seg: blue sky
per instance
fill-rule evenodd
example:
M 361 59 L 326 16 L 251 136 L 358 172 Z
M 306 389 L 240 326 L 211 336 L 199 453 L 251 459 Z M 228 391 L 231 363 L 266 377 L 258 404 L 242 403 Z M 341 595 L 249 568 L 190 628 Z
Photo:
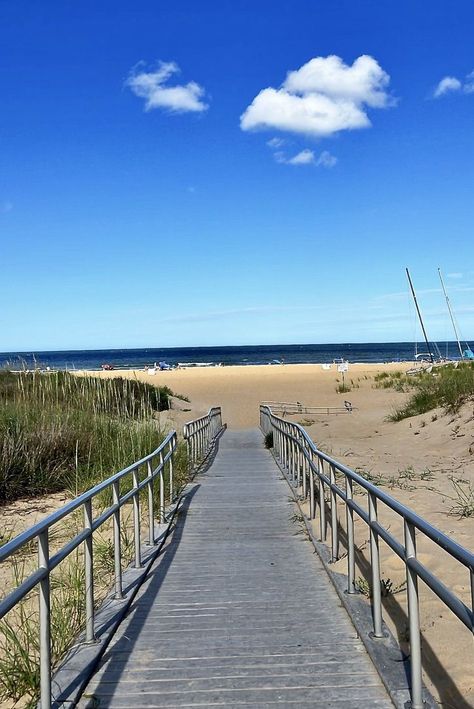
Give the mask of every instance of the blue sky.
M 431 338 L 453 337 L 436 270 L 441 266 L 463 337 L 474 339 L 474 199 L 474 49 L 474 6 L 470 0 L 456 2 L 276 0 L 99 2 L 4 0 L 0 5 L 0 233 L 2 257 L 0 351 L 80 348 L 411 340 L 416 332 L 403 268 L 409 265 Z

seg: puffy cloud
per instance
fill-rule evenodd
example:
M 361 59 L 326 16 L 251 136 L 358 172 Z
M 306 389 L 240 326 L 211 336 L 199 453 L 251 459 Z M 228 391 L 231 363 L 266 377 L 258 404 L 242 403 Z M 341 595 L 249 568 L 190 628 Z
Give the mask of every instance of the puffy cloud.
M 447 93 L 451 92 L 460 91 L 462 87 L 462 83 L 457 78 L 449 76 L 445 76 L 439 83 L 436 88 L 434 92 L 434 97 L 437 98 Z
M 396 103 L 386 90 L 390 80 L 389 76 L 372 57 L 365 55 L 361 56 L 350 66 L 345 64 L 340 57 L 332 56 L 313 58 L 298 70 L 289 72 L 280 88 L 265 88 L 257 95 L 241 116 L 241 128 L 245 130 L 266 129 L 276 129 L 319 137 L 331 135 L 340 131 L 367 127 L 371 125 L 365 108 L 383 108 Z
M 157 67 L 148 71 L 143 69 L 144 64 L 140 62 L 130 73 L 125 82 L 125 86 L 129 87 L 134 94 L 141 98 L 145 99 L 145 111 L 161 108 L 174 113 L 195 112 L 203 112 L 209 107 L 203 100 L 206 91 L 200 85 L 193 81 L 183 85 L 166 86 L 166 82 L 174 75 L 181 72 L 176 62 L 159 62 Z
M 456 92 L 462 92 L 468 94 L 474 93 L 474 71 L 473 71 L 466 75 L 464 82 L 453 76 L 446 76 L 437 85 L 433 93 L 434 98 L 438 98 L 446 94 Z

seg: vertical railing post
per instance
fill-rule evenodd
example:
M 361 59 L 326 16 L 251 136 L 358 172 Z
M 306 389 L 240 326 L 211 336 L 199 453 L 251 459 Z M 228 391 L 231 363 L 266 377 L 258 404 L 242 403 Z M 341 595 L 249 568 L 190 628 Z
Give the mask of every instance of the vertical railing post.
M 48 572 L 39 584 L 39 622 L 40 644 L 40 680 L 41 702 L 41 709 L 50 709 L 51 703 L 51 636 L 50 597 L 49 551 L 49 550 L 49 528 L 38 535 L 38 567 L 44 569 Z
M 141 534 L 140 529 L 140 511 L 139 488 L 139 471 L 137 467 L 132 471 L 133 486 L 135 493 L 133 496 L 133 519 L 134 541 L 134 553 L 135 559 L 134 564 L 135 568 L 141 568 L 141 542 L 140 538 Z
M 295 441 L 296 453 L 297 451 L 296 460 L 297 469 L 296 473 L 297 477 L 296 481 L 298 488 L 302 485 L 302 464 L 303 460 L 302 449 L 302 443 L 301 438 L 299 434 L 297 434 L 297 438 Z
M 121 559 L 121 532 L 120 509 L 120 485 L 119 481 L 115 481 L 112 486 L 113 490 L 113 503 L 116 508 L 113 517 L 114 521 L 113 526 L 114 552 L 115 593 L 115 599 L 119 600 L 123 599 Z
M 165 494 L 164 485 L 163 454 L 164 453 L 160 452 L 160 470 L 159 474 L 160 496 L 160 515 L 159 520 L 162 525 L 165 521 Z
M 302 489 L 303 499 L 306 500 L 307 494 L 307 483 L 308 461 L 308 457 L 307 459 L 308 452 L 304 446 L 302 451 L 303 455 L 302 460 Z
M 321 458 L 319 457 L 319 464 L 318 468 L 320 473 L 319 480 L 319 497 L 320 519 L 320 541 L 326 541 L 326 517 L 325 494 L 325 490 L 323 481 L 321 476 L 324 474 L 324 464 Z
M 174 497 L 174 471 L 173 467 L 174 463 L 173 464 L 174 448 L 174 441 L 170 443 L 169 474 L 169 504 L 172 504 Z
M 346 523 L 347 531 L 348 569 L 347 573 L 348 577 L 348 586 L 347 591 L 350 595 L 356 593 L 355 584 L 355 558 L 354 535 L 354 525 L 353 510 L 348 503 L 348 502 L 353 500 L 353 483 L 351 478 L 347 474 L 345 478 L 346 498 Z
M 147 460 L 147 473 L 148 511 L 148 543 L 151 547 L 155 544 L 154 521 L 154 508 L 153 485 L 153 477 L 152 460 Z
M 312 521 L 315 517 L 315 495 L 314 476 L 314 472 L 313 468 L 314 464 L 314 454 L 312 450 L 310 451 L 309 470 L 309 477 L 310 499 L 310 518 Z
M 339 542 L 338 537 L 338 526 L 337 503 L 337 494 L 335 490 L 336 480 L 334 464 L 329 466 L 331 487 L 330 489 L 331 511 L 331 543 L 332 563 L 338 560 L 338 546 Z
M 93 566 L 93 543 L 92 528 L 93 524 L 92 505 L 92 499 L 87 499 L 84 504 L 84 528 L 88 530 L 89 534 L 84 543 L 85 581 L 85 602 L 86 624 L 86 632 L 85 643 L 91 643 L 95 642 L 94 616 L 94 589 Z
M 406 571 L 409 625 L 410 661 L 411 685 L 411 709 L 422 709 L 423 705 L 422 690 L 423 692 L 420 628 L 418 585 L 417 573 L 409 567 L 408 561 L 416 557 L 416 530 L 414 525 L 405 520 L 404 524 L 405 544 Z
M 370 549 L 371 567 L 372 589 L 372 606 L 374 630 L 373 631 L 373 637 L 378 638 L 384 637 L 382 629 L 382 614 L 381 593 L 380 570 L 379 545 L 377 531 L 373 528 L 373 524 L 377 522 L 377 499 L 374 493 L 368 492 L 368 504 L 370 527 Z

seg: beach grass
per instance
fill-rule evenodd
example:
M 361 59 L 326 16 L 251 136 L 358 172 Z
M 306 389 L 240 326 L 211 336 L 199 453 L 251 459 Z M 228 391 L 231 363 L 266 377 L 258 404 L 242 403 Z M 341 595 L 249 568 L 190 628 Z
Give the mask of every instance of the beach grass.
M 158 388 L 142 382 L 121 378 L 103 379 L 92 377 L 79 377 L 63 372 L 47 373 L 15 373 L 0 370 L 0 504 L 25 496 L 36 496 L 65 489 L 77 494 L 155 449 L 163 439 L 156 416 L 158 412 L 169 408 L 172 391 L 167 387 Z
M 411 394 L 407 402 L 401 406 L 396 408 L 388 418 L 392 421 L 397 421 L 431 411 L 437 408 L 443 408 L 446 413 L 454 414 L 458 412 L 462 405 L 474 398 L 474 363 L 461 363 L 457 366 L 448 365 L 438 368 L 430 373 L 424 372 L 413 376 L 410 380 Z M 399 382 L 404 380 L 396 379 L 393 382 Z

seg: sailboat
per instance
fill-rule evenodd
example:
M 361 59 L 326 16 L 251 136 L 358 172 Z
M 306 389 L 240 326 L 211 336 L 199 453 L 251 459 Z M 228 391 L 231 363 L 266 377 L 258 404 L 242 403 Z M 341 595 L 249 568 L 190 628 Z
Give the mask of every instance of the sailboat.
M 445 286 L 444 282 L 442 277 L 440 268 L 438 268 L 438 273 L 439 277 L 442 287 L 451 320 L 457 343 L 461 359 L 462 360 L 474 360 L 474 353 L 467 342 L 465 342 L 465 348 L 463 351 L 461 344 L 459 336 L 458 330 L 447 292 Z
M 416 296 L 414 288 L 410 275 L 408 268 L 406 268 L 406 273 L 411 292 L 414 302 L 418 316 L 428 352 L 427 354 L 429 358 L 432 366 L 435 362 L 435 360 L 431 346 L 427 336 L 426 330 Z M 422 357 L 426 356 L 424 352 L 415 354 L 415 359 L 418 359 Z

